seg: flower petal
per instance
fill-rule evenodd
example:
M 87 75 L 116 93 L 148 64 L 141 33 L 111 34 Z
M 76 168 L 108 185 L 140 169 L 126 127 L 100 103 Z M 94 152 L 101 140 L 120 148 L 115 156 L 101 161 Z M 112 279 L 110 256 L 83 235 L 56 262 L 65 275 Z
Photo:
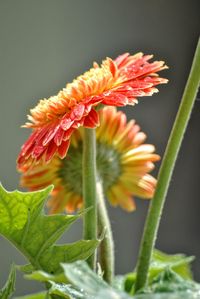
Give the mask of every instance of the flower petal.
M 61 159 L 63 159 L 66 155 L 70 145 L 70 141 L 68 140 L 64 141 L 62 143 L 58 148 L 58 154 Z
M 98 126 L 99 126 L 99 117 L 97 112 L 93 109 L 92 109 L 90 113 L 89 112 L 88 116 L 85 117 L 84 122 L 84 126 L 88 128 L 94 128 Z

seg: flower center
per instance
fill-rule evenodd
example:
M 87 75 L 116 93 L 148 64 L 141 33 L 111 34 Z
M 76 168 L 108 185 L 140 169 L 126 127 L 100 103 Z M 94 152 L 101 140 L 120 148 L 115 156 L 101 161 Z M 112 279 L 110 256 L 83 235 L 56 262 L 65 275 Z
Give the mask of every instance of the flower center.
M 63 185 L 66 186 L 67 190 L 77 194 L 82 195 L 82 153 L 83 145 L 80 141 L 77 147 L 71 145 L 67 156 L 63 159 L 61 163 L 62 163 L 60 168 L 58 172 L 58 175 L 62 180 Z M 102 179 L 105 191 L 107 191 L 118 179 L 121 173 L 120 154 L 112 147 L 104 143 L 97 142 L 97 170 L 98 176 Z

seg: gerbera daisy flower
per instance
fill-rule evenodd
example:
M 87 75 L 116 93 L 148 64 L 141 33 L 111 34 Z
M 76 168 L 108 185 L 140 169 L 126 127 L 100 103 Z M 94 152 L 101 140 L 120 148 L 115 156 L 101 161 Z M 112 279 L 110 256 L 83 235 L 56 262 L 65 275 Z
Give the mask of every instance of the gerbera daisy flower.
M 105 194 L 112 205 L 116 206 L 118 205 L 127 211 L 131 211 L 135 209 L 135 204 L 132 196 L 138 196 L 144 198 L 152 198 L 156 183 L 156 179 L 148 173 L 154 168 L 154 162 L 159 160 L 159 156 L 154 153 L 155 149 L 153 145 L 148 144 L 144 144 L 146 137 L 134 120 L 127 122 L 126 115 L 121 111 L 117 111 L 115 107 L 106 107 L 98 112 L 101 124 L 96 130 L 97 142 L 97 169 L 98 175 L 102 181 Z M 62 160 L 57 154 L 53 158 L 48 164 L 36 164 L 27 172 L 22 173 L 21 180 L 21 185 L 31 190 L 37 190 L 54 183 L 54 188 L 51 199 L 49 202 L 50 212 L 58 212 L 65 209 L 70 213 L 82 206 L 82 158 L 83 132 L 82 127 L 73 134 L 69 151 L 67 156 Z
M 61 159 L 65 157 L 68 150 L 72 133 L 81 126 L 92 128 L 98 127 L 99 121 L 98 114 L 95 109 L 98 104 L 114 106 L 136 105 L 138 97 L 149 96 L 158 91 L 154 86 L 167 82 L 167 80 L 159 77 L 157 72 L 166 68 L 163 61 L 159 61 L 149 62 L 153 55 L 144 55 L 140 53 L 133 55 L 126 53 L 113 60 L 108 58 L 102 62 L 100 67 L 96 62 L 91 69 L 79 77 L 71 83 L 67 84 L 65 88 L 56 95 L 47 99 L 40 100 L 39 104 L 33 109 L 28 117 L 29 121 L 24 127 L 32 128 L 33 132 L 28 139 L 23 145 L 17 161 L 18 169 L 24 170 L 30 168 L 31 165 L 42 160 L 48 163 L 56 153 Z

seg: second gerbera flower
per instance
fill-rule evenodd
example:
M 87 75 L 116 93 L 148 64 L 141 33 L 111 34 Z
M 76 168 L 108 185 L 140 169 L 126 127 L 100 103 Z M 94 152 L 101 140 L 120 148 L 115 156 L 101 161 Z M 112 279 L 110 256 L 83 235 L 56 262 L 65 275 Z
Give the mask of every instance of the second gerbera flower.
M 159 160 L 159 156 L 154 153 L 155 147 L 149 144 L 144 144 L 146 137 L 144 133 L 140 131 L 140 127 L 132 120 L 127 123 L 126 116 L 123 112 L 117 110 L 113 107 L 107 107 L 98 112 L 101 124 L 96 130 L 97 140 L 97 167 L 98 175 L 102 181 L 105 194 L 113 206 L 119 205 L 127 211 L 131 211 L 135 209 L 135 204 L 132 196 L 138 196 L 144 198 L 152 198 L 156 183 L 155 178 L 148 174 L 154 167 L 154 162 Z M 49 204 L 52 212 L 62 211 L 64 209 L 71 212 L 82 206 L 82 158 L 83 130 L 79 129 L 72 135 L 72 143 L 66 158 L 62 159 L 57 155 L 47 164 L 37 164 L 27 173 L 23 173 L 21 179 L 21 185 L 32 190 L 37 190 L 47 186 L 53 183 L 55 187 Z
M 126 53 L 114 60 L 107 58 L 100 67 L 97 63 L 88 71 L 69 84 L 55 96 L 40 101 L 38 105 L 31 111 L 31 115 L 28 117 L 30 121 L 25 126 L 33 129 L 33 132 L 23 146 L 18 158 L 18 169 L 25 170 L 29 169 L 34 163 L 41 161 L 49 162 L 56 153 L 61 158 L 65 157 L 69 147 L 71 134 L 79 127 L 82 126 L 92 128 L 96 127 L 99 123 L 98 115 L 94 108 L 100 103 L 106 105 L 117 106 L 134 105 L 137 101 L 138 97 L 151 95 L 158 90 L 154 86 L 167 82 L 168 80 L 158 77 L 157 72 L 166 68 L 163 61 L 149 62 L 151 55 L 144 55 L 140 53 L 133 55 Z

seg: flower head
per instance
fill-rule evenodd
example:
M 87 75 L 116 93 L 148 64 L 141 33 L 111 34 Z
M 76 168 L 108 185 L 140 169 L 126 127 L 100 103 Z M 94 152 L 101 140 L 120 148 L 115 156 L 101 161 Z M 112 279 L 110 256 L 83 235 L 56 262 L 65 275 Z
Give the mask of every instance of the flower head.
M 98 112 L 101 126 L 96 129 L 97 143 L 97 169 L 98 175 L 103 183 L 104 191 L 111 204 L 115 206 L 119 205 L 127 211 L 131 211 L 135 209 L 135 204 L 133 198 L 134 195 L 144 198 L 152 198 L 156 183 L 156 179 L 152 177 L 149 173 L 154 167 L 154 162 L 159 160 L 159 156 L 154 153 L 155 147 L 149 144 L 144 144 L 146 137 L 134 120 L 127 122 L 126 115 L 121 111 L 117 111 L 115 107 L 106 107 Z M 54 184 L 55 187 L 52 193 L 52 197 L 49 204 L 52 212 L 56 212 L 61 211 L 65 208 L 71 212 L 82 206 L 82 158 L 83 130 L 81 128 L 73 134 L 69 151 L 67 156 L 63 160 L 57 155 L 47 164 L 35 164 L 29 172 L 22 173 L 21 182 L 22 186 L 27 187 L 31 190 L 36 190 L 45 187 L 50 184 Z
M 101 67 L 95 62 L 92 68 L 69 84 L 55 96 L 46 99 L 40 100 L 39 104 L 33 109 L 28 117 L 29 121 L 24 127 L 32 128 L 33 132 L 28 139 L 23 145 L 17 161 L 18 165 L 18 169 L 25 170 L 29 169 L 32 165 L 42 160 L 48 162 L 53 158 L 55 154 L 61 158 L 65 157 L 68 150 L 72 133 L 81 126 L 92 128 L 97 127 L 99 123 L 99 118 L 95 108 L 99 104 L 114 106 L 136 105 L 138 97 L 149 96 L 158 91 L 155 86 L 166 82 L 168 80 L 158 77 L 157 72 L 166 68 L 163 61 L 159 61 L 149 62 L 153 55 L 144 55 L 140 53 L 133 55 L 126 53 L 113 60 L 108 58 L 102 62 Z

